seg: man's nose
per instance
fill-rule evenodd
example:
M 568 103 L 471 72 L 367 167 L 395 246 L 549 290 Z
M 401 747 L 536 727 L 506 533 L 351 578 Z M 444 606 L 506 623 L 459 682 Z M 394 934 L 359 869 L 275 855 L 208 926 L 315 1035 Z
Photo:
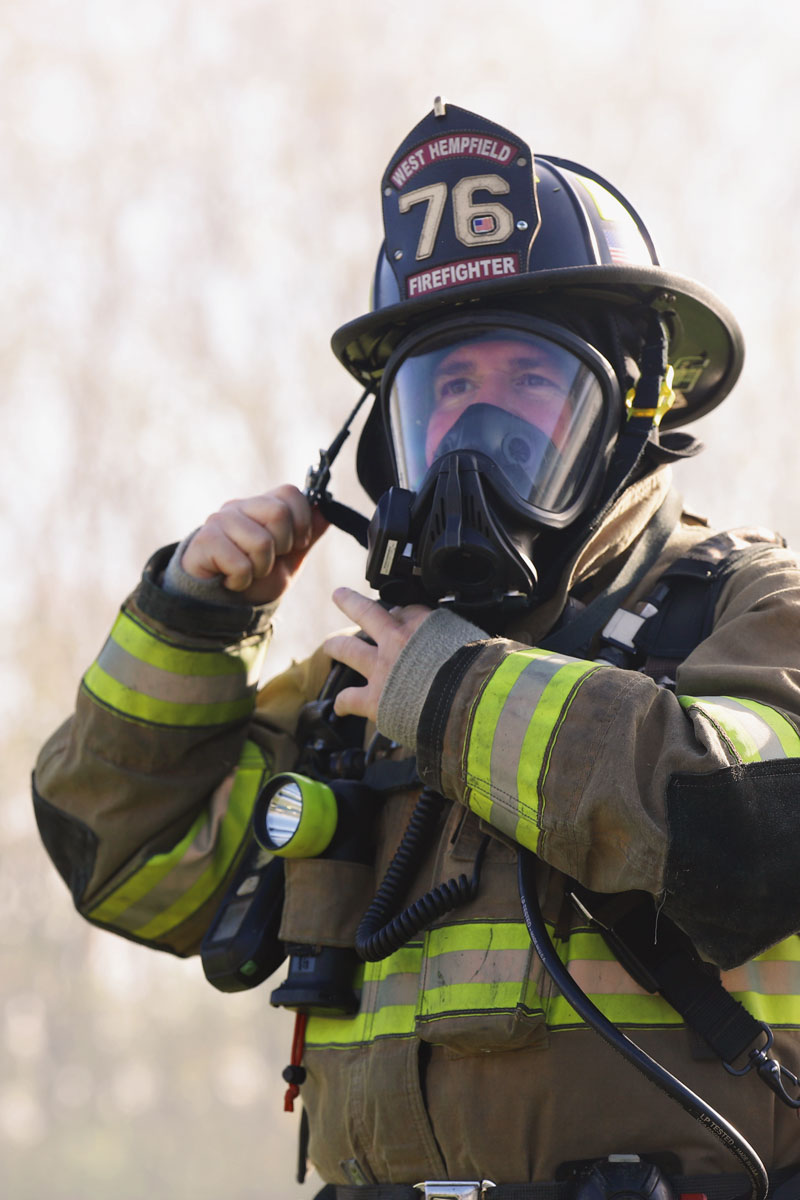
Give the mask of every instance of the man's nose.
M 480 378 L 478 387 L 474 402 L 502 405 L 503 401 L 507 399 L 509 391 L 509 379 L 506 373 L 500 370 L 487 372 Z

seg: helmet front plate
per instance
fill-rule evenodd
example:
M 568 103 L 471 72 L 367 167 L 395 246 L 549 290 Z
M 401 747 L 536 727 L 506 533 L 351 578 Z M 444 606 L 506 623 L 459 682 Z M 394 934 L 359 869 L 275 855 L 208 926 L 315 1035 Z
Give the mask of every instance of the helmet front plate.
M 386 238 L 386 257 L 394 272 L 399 300 L 409 300 L 444 292 L 455 287 L 523 274 L 528 268 L 530 249 L 540 224 L 530 148 L 506 129 L 455 106 L 442 107 L 428 115 L 406 138 L 389 164 L 382 181 L 383 215 Z

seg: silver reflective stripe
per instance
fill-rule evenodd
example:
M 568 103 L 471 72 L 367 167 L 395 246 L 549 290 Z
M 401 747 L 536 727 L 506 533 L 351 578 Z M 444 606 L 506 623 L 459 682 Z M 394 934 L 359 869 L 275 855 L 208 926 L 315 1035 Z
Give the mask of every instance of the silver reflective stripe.
M 753 762 L 800 757 L 800 736 L 792 723 L 775 708 L 747 699 L 724 696 L 705 697 L 679 696 L 679 701 L 683 707 L 696 712 L 710 721 L 727 746 L 735 762 Z
M 211 703 L 237 700 L 247 695 L 258 680 L 257 673 L 254 680 L 249 679 L 246 667 L 234 674 L 198 675 L 179 674 L 145 662 L 138 659 L 109 638 L 97 660 L 101 668 L 118 682 L 134 691 L 166 701 L 183 704 Z

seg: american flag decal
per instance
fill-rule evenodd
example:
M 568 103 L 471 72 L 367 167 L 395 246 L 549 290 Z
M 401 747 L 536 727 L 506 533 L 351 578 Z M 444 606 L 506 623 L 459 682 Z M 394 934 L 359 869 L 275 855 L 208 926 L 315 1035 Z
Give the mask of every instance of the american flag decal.
M 497 227 L 497 223 L 495 217 L 491 214 L 482 216 L 474 216 L 471 220 L 471 229 L 472 233 L 480 235 L 494 233 Z

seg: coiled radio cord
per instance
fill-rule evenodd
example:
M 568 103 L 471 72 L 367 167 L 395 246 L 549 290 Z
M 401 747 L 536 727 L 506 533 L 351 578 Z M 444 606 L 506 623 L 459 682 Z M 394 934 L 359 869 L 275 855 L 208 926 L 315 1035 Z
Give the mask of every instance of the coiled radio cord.
M 386 958 L 438 918 L 473 899 L 478 891 L 481 868 L 489 838 L 484 836 L 476 855 L 471 880 L 464 874 L 436 886 L 395 916 L 398 902 L 407 889 L 420 862 L 420 850 L 429 844 L 447 802 L 441 794 L 428 787 L 423 787 L 400 843 L 388 867 L 375 897 L 361 921 L 355 934 L 355 949 L 361 960 L 373 962 Z

